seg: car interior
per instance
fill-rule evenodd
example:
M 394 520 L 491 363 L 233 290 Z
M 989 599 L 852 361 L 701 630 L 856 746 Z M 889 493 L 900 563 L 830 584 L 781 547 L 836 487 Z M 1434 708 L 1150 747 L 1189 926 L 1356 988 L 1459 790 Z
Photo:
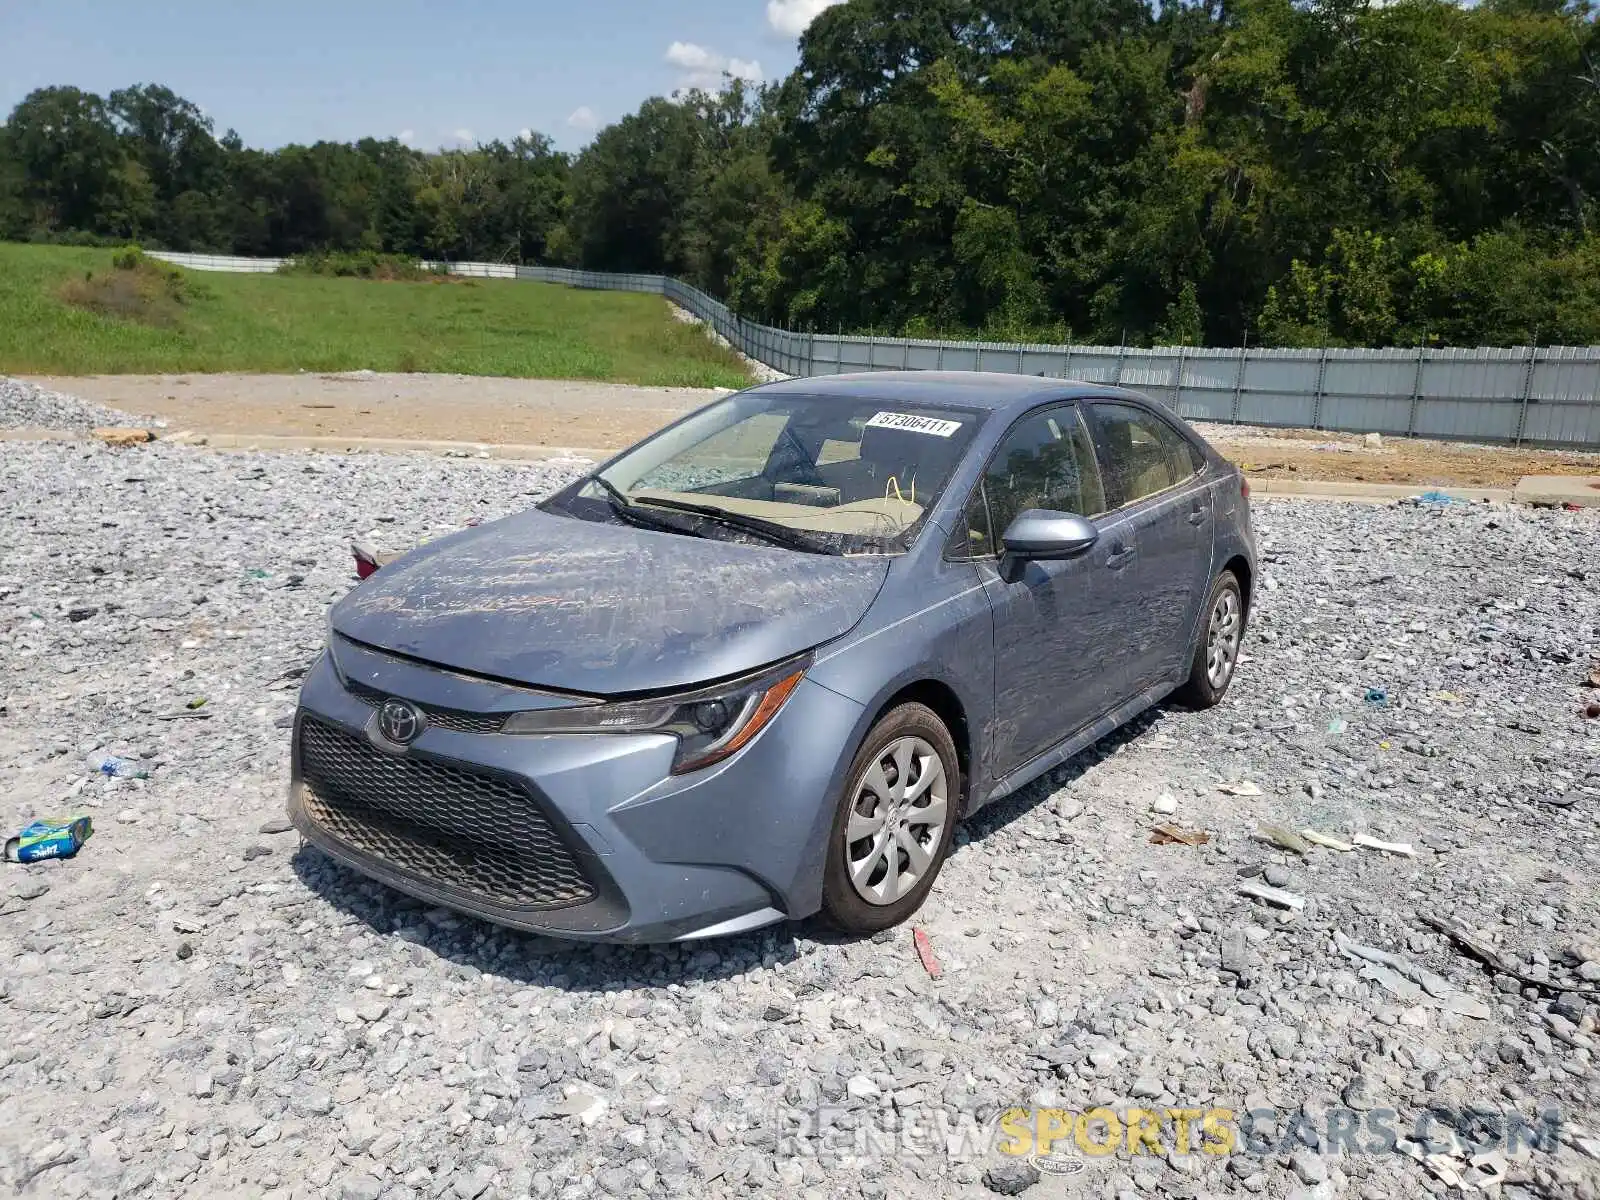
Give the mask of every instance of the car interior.
M 757 471 L 757 459 L 744 457 L 748 474 L 691 488 L 670 490 L 648 485 L 648 478 L 633 493 L 639 498 L 693 499 L 716 495 L 718 504 L 729 510 L 802 529 L 870 536 L 892 536 L 918 522 L 928 500 L 935 497 L 966 448 L 965 439 L 868 424 L 865 418 L 804 422 L 788 420 Z

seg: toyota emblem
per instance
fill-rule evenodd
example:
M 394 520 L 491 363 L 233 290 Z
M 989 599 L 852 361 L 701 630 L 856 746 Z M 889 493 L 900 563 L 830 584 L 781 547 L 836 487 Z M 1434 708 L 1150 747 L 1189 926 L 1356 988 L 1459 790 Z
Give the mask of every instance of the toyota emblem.
M 424 725 L 422 714 L 413 706 L 403 701 L 390 699 L 384 702 L 379 711 L 377 728 L 384 738 L 397 745 L 409 745 L 420 733 Z

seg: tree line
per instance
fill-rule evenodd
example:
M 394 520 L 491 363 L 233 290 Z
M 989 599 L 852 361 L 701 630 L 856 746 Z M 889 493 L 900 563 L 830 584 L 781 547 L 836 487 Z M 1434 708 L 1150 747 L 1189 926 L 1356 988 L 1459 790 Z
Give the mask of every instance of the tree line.
M 133 240 L 173 249 L 281 256 L 321 249 L 669 273 L 725 298 L 744 316 L 789 328 L 1132 344 L 1427 345 L 1600 344 L 1600 30 L 1590 0 L 1392 0 L 855 0 L 824 10 L 801 39 L 798 68 L 777 83 L 650 99 L 569 156 L 541 135 L 426 153 L 389 138 L 255 150 L 166 87 L 140 84 L 101 97 L 67 86 L 26 96 L 0 130 L 0 238 L 57 241 Z

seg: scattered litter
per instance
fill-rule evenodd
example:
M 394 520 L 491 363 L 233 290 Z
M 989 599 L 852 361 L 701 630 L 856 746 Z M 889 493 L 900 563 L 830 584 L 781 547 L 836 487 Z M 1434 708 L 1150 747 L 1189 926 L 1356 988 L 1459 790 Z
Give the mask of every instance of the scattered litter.
M 1336 946 L 1342 953 L 1363 963 L 1361 973 L 1363 977 L 1378 983 L 1393 994 L 1409 1003 L 1426 1003 L 1431 1006 L 1477 1019 L 1487 1019 L 1491 1013 L 1485 1003 L 1456 989 L 1440 975 L 1395 954 L 1354 942 L 1336 928 L 1333 934 Z
M 1371 707 L 1385 707 L 1389 701 L 1385 689 L 1377 687 L 1367 687 L 1364 694 L 1364 702 Z
M 1421 987 L 1427 994 L 1436 998 L 1449 995 L 1453 989 L 1447 980 L 1433 972 L 1397 955 L 1380 949 L 1355 942 L 1336 929 L 1333 936 L 1337 947 L 1347 956 L 1390 968 Z
M 379 550 L 369 542 L 353 541 L 350 546 L 355 560 L 358 577 L 363 580 L 369 577 L 380 568 L 392 562 L 400 556 L 398 552 Z
M 1210 842 L 1210 834 L 1202 830 L 1189 830 L 1170 824 L 1159 824 L 1153 827 L 1149 841 L 1156 845 L 1179 844 L 1191 846 L 1200 846 Z
M 931 979 L 937 980 L 941 978 L 943 971 L 934 953 L 931 941 L 923 929 L 918 928 L 913 931 L 913 942 L 920 961 Z
M 1418 919 L 1425 925 L 1443 934 L 1463 949 L 1498 973 L 1508 975 L 1526 985 L 1547 991 L 1571 993 L 1600 1002 L 1600 989 L 1586 988 L 1563 984 L 1546 979 L 1535 979 L 1463 926 L 1453 920 L 1420 914 Z
M 1311 829 L 1303 829 L 1300 834 L 1307 842 L 1340 852 L 1350 852 L 1355 849 L 1355 845 Z
M 1217 790 L 1227 795 L 1238 797 L 1258 797 L 1264 794 L 1261 788 L 1252 781 L 1242 781 L 1235 783 L 1224 783 L 1218 785 Z
M 1372 448 L 1382 448 L 1383 441 L 1381 433 L 1375 432 L 1370 432 L 1364 435 L 1364 442 L 1367 447 Z
M 93 833 L 92 822 L 89 817 L 71 818 L 45 818 L 37 819 L 21 830 L 17 836 L 7 839 L 4 844 L 4 858 L 9 862 L 26 863 L 74 856 Z
M 1310 852 L 1311 846 L 1307 841 L 1292 831 L 1278 825 L 1263 823 L 1258 828 L 1258 836 L 1284 849 L 1303 856 Z
M 1262 900 L 1275 906 L 1293 910 L 1302 910 L 1306 902 L 1303 897 L 1280 889 L 1248 882 L 1239 884 L 1238 890 L 1240 894 Z
M 185 707 L 190 710 L 197 710 L 205 706 L 207 702 L 207 698 L 202 696 L 190 700 Z
M 264 569 L 260 568 L 251 568 L 245 573 L 251 578 L 258 579 L 264 579 L 269 577 L 270 573 Z
M 107 752 L 99 751 L 89 755 L 86 761 L 90 770 L 110 778 L 124 778 L 147 779 L 149 773 L 135 762 Z
M 1168 792 L 1163 792 L 1151 803 L 1151 811 L 1159 815 L 1171 815 L 1177 812 L 1178 805 L 1176 799 Z
M 102 427 L 93 430 L 93 436 L 111 446 L 124 447 L 156 441 L 156 434 L 151 429 L 118 427 Z
M 1492 1150 L 1474 1155 L 1469 1161 L 1470 1170 L 1463 1186 L 1485 1190 L 1499 1187 L 1508 1177 L 1508 1162 L 1502 1151 Z
M 1408 498 L 1406 502 L 1413 506 L 1445 506 L 1470 504 L 1469 500 L 1452 496 L 1448 493 L 1437 489 L 1433 489 Z
M 1363 834 L 1356 834 L 1352 840 L 1355 846 L 1407 857 L 1415 857 L 1416 852 L 1409 843 L 1394 843 L 1382 841 Z
M 158 715 L 157 720 L 168 721 L 188 719 L 203 720 L 209 720 L 214 714 L 207 711 L 200 711 L 192 708 Z
M 1348 727 L 1348 722 L 1343 718 L 1337 717 L 1330 720 L 1327 726 L 1327 732 L 1331 735 L 1341 735 L 1347 731 Z
M 1435 698 L 1441 701 L 1449 703 L 1461 703 L 1461 697 L 1449 691 L 1441 691 L 1435 694 Z

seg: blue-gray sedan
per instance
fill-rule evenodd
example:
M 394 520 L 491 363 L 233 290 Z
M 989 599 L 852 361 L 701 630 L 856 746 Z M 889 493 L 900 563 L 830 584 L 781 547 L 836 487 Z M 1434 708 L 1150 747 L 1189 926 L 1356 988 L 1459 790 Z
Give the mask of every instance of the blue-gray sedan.
M 338 860 L 412 895 L 521 929 L 596 940 L 657 941 L 717 936 L 818 913 L 843 930 L 868 933 L 904 921 L 929 894 L 959 819 L 1013 792 L 1174 691 L 1190 705 L 1214 704 L 1229 685 L 1251 601 L 1255 562 L 1245 480 L 1183 422 L 1141 395 L 1111 387 L 976 373 L 880 373 L 787 381 L 742 391 L 679 420 L 532 510 L 431 542 L 378 571 L 333 607 L 328 647 L 305 679 L 295 726 L 289 811 L 304 836 Z

